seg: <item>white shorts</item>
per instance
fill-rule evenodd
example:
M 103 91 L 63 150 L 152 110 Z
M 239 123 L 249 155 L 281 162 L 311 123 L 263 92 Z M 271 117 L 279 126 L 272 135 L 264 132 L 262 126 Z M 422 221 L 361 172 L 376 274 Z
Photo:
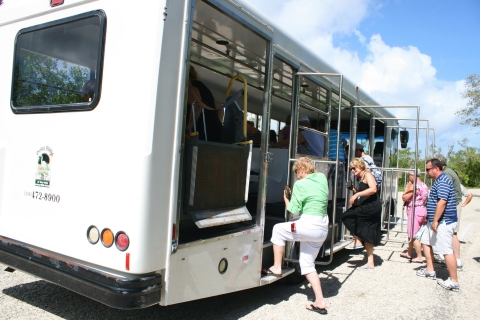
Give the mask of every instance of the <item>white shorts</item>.
M 321 247 L 327 236 L 329 221 L 328 216 L 322 216 L 302 215 L 299 220 L 281 223 L 276 224 L 273 229 L 271 241 L 273 244 L 284 247 L 286 241 L 296 241 L 300 242 L 300 255 L 299 259 L 302 276 L 316 271 L 315 266 L 315 260 Z M 291 223 L 295 223 L 296 232 L 292 232 L 291 227 Z
M 431 222 L 427 222 L 427 228 L 428 232 L 424 232 L 420 240 L 421 243 L 435 247 L 435 252 L 441 255 L 453 254 L 453 249 L 452 245 L 453 233 L 456 227 L 457 223 L 452 223 L 447 225 L 444 221 L 438 224 L 437 232 L 434 232 L 431 227 Z
M 459 230 L 460 226 L 460 220 L 462 208 L 463 201 L 461 201 L 457 206 L 457 225 L 454 231 L 455 234 L 457 234 Z

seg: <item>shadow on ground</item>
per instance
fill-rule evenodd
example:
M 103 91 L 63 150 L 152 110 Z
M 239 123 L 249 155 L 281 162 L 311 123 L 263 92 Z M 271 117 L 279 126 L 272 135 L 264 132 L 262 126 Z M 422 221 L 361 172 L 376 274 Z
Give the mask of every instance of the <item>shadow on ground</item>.
M 65 319 L 177 319 L 181 318 L 198 319 L 237 319 L 265 306 L 274 306 L 290 299 L 293 295 L 302 294 L 306 296 L 305 302 L 314 300 L 314 294 L 306 280 L 299 284 L 295 285 L 288 284 L 285 278 L 273 284 L 228 294 L 165 307 L 156 305 L 145 309 L 135 310 L 122 310 L 114 309 L 63 288 L 42 280 L 18 285 L 4 289 L 2 293 L 44 310 L 49 313 Z M 366 264 L 365 252 L 361 250 L 353 251 L 342 250 L 334 254 L 333 262 L 325 266 L 317 266 L 317 270 L 321 275 L 322 290 L 325 298 L 337 296 L 342 286 L 348 279 L 357 267 Z M 333 269 L 346 262 L 351 265 L 345 273 L 332 273 Z M 375 255 L 375 263 L 378 267 L 384 262 L 379 256 Z

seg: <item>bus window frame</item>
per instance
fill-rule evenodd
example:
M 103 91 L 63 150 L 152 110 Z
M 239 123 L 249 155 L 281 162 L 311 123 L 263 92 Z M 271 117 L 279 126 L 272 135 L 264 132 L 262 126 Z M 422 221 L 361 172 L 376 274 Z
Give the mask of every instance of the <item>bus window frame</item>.
M 102 10 L 95 10 L 84 13 L 25 28 L 19 30 L 15 38 L 14 49 L 14 53 L 12 67 L 12 77 L 10 97 L 10 105 L 11 109 L 14 114 L 53 113 L 60 112 L 91 111 L 97 107 L 100 99 L 103 69 L 106 34 L 107 20 L 106 13 Z M 53 104 L 49 105 L 15 106 L 13 101 L 15 81 L 16 82 L 15 70 L 19 56 L 19 52 L 22 48 L 18 48 L 18 39 L 21 35 L 37 31 L 78 21 L 93 17 L 98 17 L 100 22 L 100 31 L 98 37 L 98 47 L 96 51 L 97 55 L 96 73 L 95 94 L 93 99 L 88 104 L 84 103 Z

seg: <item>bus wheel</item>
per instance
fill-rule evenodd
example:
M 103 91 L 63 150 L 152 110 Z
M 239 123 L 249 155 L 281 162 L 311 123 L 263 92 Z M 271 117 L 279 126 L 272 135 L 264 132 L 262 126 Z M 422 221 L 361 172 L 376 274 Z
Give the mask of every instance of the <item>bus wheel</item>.
M 295 267 L 295 271 L 291 274 L 287 276 L 287 283 L 294 285 L 300 284 L 306 280 L 306 277 L 301 274 L 301 272 L 299 264 L 296 264 Z

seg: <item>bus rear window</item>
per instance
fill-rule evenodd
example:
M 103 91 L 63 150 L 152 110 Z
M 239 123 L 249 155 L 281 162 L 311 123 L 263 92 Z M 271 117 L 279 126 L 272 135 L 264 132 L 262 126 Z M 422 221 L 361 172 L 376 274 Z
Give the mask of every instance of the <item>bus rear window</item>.
M 101 79 L 106 22 L 104 11 L 95 11 L 21 30 L 17 36 L 15 47 L 11 98 L 11 105 L 13 113 L 30 113 L 93 110 L 98 103 L 100 97 Z

